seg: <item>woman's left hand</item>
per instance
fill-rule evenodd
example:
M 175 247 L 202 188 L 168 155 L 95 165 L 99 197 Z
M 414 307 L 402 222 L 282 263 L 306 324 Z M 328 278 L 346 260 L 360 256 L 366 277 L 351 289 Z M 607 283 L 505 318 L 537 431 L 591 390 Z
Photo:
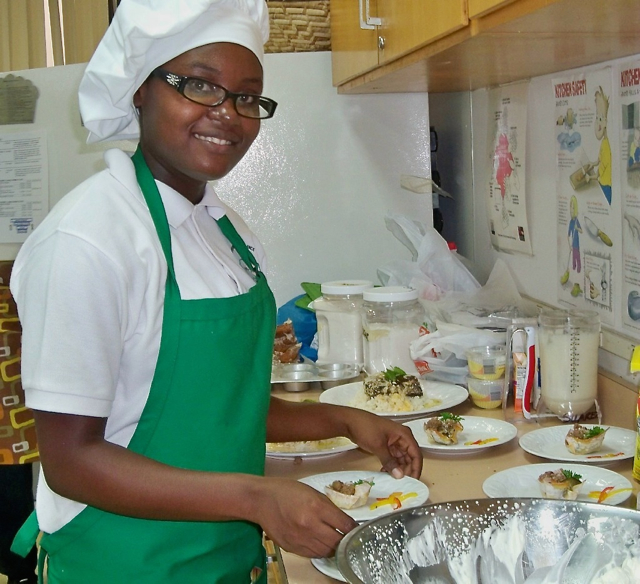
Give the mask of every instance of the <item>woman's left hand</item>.
M 410 429 L 398 423 L 370 413 L 349 408 L 349 412 L 345 421 L 349 430 L 350 439 L 362 448 L 378 457 L 382 464 L 382 470 L 387 472 L 396 478 L 401 478 L 406 475 L 418 479 L 422 473 L 423 459 L 421 451 Z

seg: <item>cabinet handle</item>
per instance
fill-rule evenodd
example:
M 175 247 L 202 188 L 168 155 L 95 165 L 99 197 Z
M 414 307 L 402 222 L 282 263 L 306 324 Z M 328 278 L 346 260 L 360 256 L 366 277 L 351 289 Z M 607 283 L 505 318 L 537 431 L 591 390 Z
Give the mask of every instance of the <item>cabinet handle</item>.
M 360 28 L 364 30 L 374 30 L 376 25 L 380 26 L 382 23 L 381 18 L 375 17 L 371 17 L 369 13 L 370 11 L 370 0 L 365 0 L 365 14 L 363 19 L 363 11 L 362 0 L 359 0 L 359 6 Z
M 378 48 L 381 52 L 382 51 L 385 49 L 385 37 L 381 36 L 379 36 L 378 39 Z

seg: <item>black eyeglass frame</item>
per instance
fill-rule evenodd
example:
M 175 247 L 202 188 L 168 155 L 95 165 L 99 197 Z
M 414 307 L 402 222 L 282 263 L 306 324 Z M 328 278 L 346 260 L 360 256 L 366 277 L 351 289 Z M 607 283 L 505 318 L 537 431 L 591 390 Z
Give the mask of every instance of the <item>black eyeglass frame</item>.
M 182 76 L 168 71 L 162 68 L 157 68 L 151 72 L 151 76 L 161 79 L 174 88 L 186 99 L 194 103 L 208 107 L 215 107 L 220 105 L 229 98 L 233 99 L 234 106 L 238 115 L 251 119 L 267 119 L 272 118 L 275 113 L 278 104 L 274 100 L 259 95 L 247 93 L 235 93 L 228 90 L 224 87 L 220 85 L 198 77 Z M 220 89 L 224 91 L 224 97 L 215 103 L 210 104 L 197 101 L 185 95 L 184 90 L 188 82 L 193 80 L 202 82 Z M 258 99 L 258 104 L 268 115 L 261 117 L 248 116 L 238 111 L 237 99 L 245 97 L 252 97 Z

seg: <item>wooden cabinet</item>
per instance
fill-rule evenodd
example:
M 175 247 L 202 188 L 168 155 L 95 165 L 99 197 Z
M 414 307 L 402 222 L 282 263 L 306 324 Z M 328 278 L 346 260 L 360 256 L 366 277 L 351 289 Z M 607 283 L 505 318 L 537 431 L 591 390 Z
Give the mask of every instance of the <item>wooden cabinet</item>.
M 378 61 L 361 68 L 353 67 L 348 74 L 337 74 L 343 58 L 352 60 L 351 51 L 345 50 L 334 55 L 334 82 L 341 94 L 426 91 L 435 92 L 465 91 L 512 82 L 632 55 L 640 54 L 640 0 L 421 0 L 377 0 L 376 14 L 382 21 L 375 31 L 365 31 L 385 38 L 384 51 L 376 51 Z M 455 14 L 473 12 L 465 25 L 449 13 L 448 25 L 441 26 L 440 33 L 433 31 L 435 8 L 455 5 Z M 334 5 L 357 5 L 356 0 L 331 0 L 332 29 L 338 36 L 331 40 L 344 48 L 347 44 L 340 36 L 340 30 L 344 31 L 340 8 L 334 14 Z
M 378 35 L 376 26 L 369 24 L 370 28 L 361 28 L 361 24 L 367 26 L 364 20 L 365 0 L 331 0 L 330 8 L 331 12 L 332 75 L 334 85 L 338 85 L 347 80 L 372 69 L 378 65 Z M 370 10 L 375 10 L 376 4 L 375 0 L 370 0 Z
M 475 18 L 483 15 L 491 11 L 501 7 L 515 0 L 468 0 L 468 10 L 469 18 Z
M 358 0 L 331 0 L 331 16 L 333 81 L 336 86 L 347 80 L 407 54 L 426 44 L 468 25 L 466 0 Z
M 463 27 L 468 25 L 468 20 L 466 6 L 466 0 L 378 0 L 378 13 L 381 23 L 378 29 L 378 37 L 383 40 L 379 44 L 380 51 L 379 60 L 381 64 L 392 60 Z

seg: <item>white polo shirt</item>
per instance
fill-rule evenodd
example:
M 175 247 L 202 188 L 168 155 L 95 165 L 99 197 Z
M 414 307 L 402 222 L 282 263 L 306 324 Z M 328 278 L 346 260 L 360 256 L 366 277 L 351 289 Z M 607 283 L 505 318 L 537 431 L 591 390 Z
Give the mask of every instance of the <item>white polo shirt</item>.
M 147 399 L 159 351 L 167 266 L 156 231 L 136 179 L 134 167 L 128 155 L 116 149 L 105 152 L 107 169 L 91 177 L 65 196 L 52 210 L 22 246 L 12 271 L 11 290 L 17 303 L 22 327 L 22 380 L 28 406 L 37 410 L 108 418 L 105 438 L 123 447 L 129 443 Z M 226 213 L 265 271 L 264 249 L 242 220 L 221 202 L 209 184 L 202 202 L 195 206 L 167 185 L 157 182 L 170 227 L 174 267 L 182 299 L 191 299 L 235 296 L 253 286 L 254 278 L 242 265 L 215 221 Z M 40 478 L 36 506 L 41 529 L 50 533 L 57 530 L 83 509 L 83 505 L 58 496 Z

